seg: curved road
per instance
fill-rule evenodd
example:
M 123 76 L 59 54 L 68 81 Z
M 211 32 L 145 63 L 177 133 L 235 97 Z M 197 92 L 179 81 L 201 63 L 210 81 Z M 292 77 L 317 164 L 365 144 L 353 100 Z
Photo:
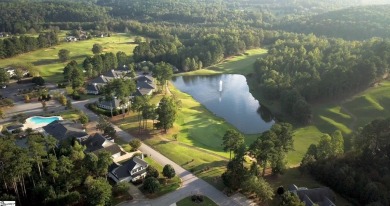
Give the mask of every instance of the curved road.
M 173 192 L 167 194 L 155 199 L 138 200 L 134 200 L 129 202 L 125 202 L 120 204 L 122 206 L 129 205 L 135 205 L 139 206 L 143 205 L 148 206 L 168 206 L 175 203 L 184 198 L 191 195 L 196 194 L 200 194 L 205 195 L 215 202 L 217 204 L 223 206 L 236 206 L 257 205 L 239 193 L 230 197 L 228 197 L 220 191 L 215 188 L 203 180 L 197 177 L 177 164 L 167 158 L 152 148 L 147 145 L 142 144 L 139 150 L 153 158 L 157 162 L 162 165 L 171 164 L 175 170 L 177 175 L 181 178 L 182 182 L 182 186 L 177 190 Z M 94 102 L 98 99 L 96 98 L 83 101 L 73 102 L 73 106 L 85 112 L 89 117 L 91 121 L 97 121 L 98 116 L 86 108 L 85 109 L 85 104 Z M 113 125 L 119 137 L 121 137 L 124 141 L 129 142 L 133 137 L 115 125 Z

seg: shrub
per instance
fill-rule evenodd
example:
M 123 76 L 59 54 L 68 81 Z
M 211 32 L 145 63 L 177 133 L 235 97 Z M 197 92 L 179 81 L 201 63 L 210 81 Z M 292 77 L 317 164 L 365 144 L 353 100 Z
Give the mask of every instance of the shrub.
M 134 139 L 130 141 L 129 144 L 132 148 L 132 152 L 133 151 L 139 150 L 138 149 L 141 145 L 141 141 L 138 139 Z
M 45 84 L 45 80 L 40 76 L 36 77 L 33 77 L 31 81 L 37 85 L 42 86 Z
M 157 178 L 152 177 L 148 177 L 150 178 L 145 179 L 143 186 L 143 188 L 146 192 L 151 193 L 153 193 L 159 190 L 160 186 L 160 184 Z
M 156 168 L 152 167 L 154 166 L 149 165 L 146 170 L 147 174 L 146 173 L 146 178 L 151 177 L 157 178 L 159 177 L 159 173 Z
M 128 192 L 129 188 L 130 188 L 130 184 L 127 182 L 121 182 L 117 184 L 113 189 L 113 193 L 114 195 L 118 195 Z
M 163 173 L 164 177 L 166 177 L 170 179 L 174 177 L 176 175 L 175 172 L 174 168 L 169 164 L 165 165 L 163 169 Z

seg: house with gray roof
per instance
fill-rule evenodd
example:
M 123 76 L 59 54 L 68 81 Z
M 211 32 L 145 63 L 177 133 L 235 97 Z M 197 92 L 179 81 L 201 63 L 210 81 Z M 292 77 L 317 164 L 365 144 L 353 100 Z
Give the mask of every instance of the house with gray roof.
M 140 179 L 145 178 L 146 174 L 146 170 L 148 166 L 147 162 L 146 162 L 141 158 L 137 157 L 133 157 L 132 159 L 126 161 L 119 164 L 114 162 L 109 168 L 109 172 L 108 176 L 117 183 L 122 182 L 128 182 L 132 181 L 133 182 Z
M 97 106 L 103 109 L 107 110 L 124 109 L 128 107 L 130 103 L 128 102 L 124 104 L 121 104 L 121 100 L 118 99 L 114 97 L 113 99 L 108 101 L 104 100 L 101 100 L 97 101 Z
M 86 90 L 87 94 L 97 94 L 101 93 L 101 88 L 103 88 L 108 82 L 114 80 L 112 79 L 125 78 L 129 78 L 125 76 L 127 72 L 124 70 L 109 70 L 103 74 L 89 81 L 86 87 Z
M 136 92 L 132 95 L 135 96 L 139 96 L 150 95 L 155 91 L 156 85 L 155 86 L 153 77 L 146 75 L 141 75 L 136 78 Z
M 98 133 L 97 133 L 80 143 L 85 146 L 86 146 L 86 150 L 83 152 L 89 153 L 91 152 L 97 155 L 99 152 L 106 151 L 110 153 L 112 158 L 114 159 L 126 154 L 127 153 L 123 151 L 120 146 L 109 140 L 105 137 Z
M 295 185 L 289 185 L 288 190 L 298 196 L 301 201 L 304 202 L 306 206 L 312 206 L 316 205 L 321 206 L 336 206 L 335 201 L 336 201 L 336 197 L 332 190 L 330 188 L 326 187 L 325 187 L 310 189 L 303 187 L 298 187 Z
M 60 142 L 67 139 L 75 138 L 79 140 L 80 141 L 87 139 L 89 135 L 86 133 L 83 127 L 80 123 L 75 123 L 71 121 L 63 120 L 56 120 L 47 125 L 43 127 L 42 126 L 44 136 L 50 135 L 57 139 Z

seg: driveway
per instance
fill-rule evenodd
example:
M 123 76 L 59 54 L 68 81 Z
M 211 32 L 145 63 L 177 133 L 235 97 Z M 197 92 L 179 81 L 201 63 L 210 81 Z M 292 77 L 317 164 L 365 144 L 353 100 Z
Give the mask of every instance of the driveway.
M 181 178 L 182 182 L 181 188 L 175 191 L 155 199 L 141 200 L 127 202 L 119 204 L 122 206 L 133 205 L 141 206 L 139 205 L 164 206 L 168 206 L 188 196 L 195 194 L 201 194 L 206 196 L 213 200 L 216 204 L 226 206 L 236 206 L 257 205 L 250 200 L 239 194 L 229 197 L 224 194 L 205 181 L 197 177 L 191 173 L 147 145 L 142 144 L 139 150 L 145 154 L 149 155 L 152 158 L 159 164 L 164 165 L 168 164 L 172 165 L 175 170 L 177 175 Z M 96 121 L 98 117 L 97 115 L 85 108 L 85 104 L 93 102 L 97 100 L 97 98 L 76 102 L 73 103 L 73 106 L 85 112 L 89 116 L 91 121 Z M 124 141 L 128 142 L 134 138 L 132 136 L 115 125 L 113 125 L 116 131 L 118 136 L 122 138 Z

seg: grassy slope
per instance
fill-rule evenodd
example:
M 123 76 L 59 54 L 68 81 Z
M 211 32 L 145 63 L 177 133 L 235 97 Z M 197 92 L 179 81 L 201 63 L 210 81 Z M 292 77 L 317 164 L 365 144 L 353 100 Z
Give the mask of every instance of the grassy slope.
M 31 52 L 10 58 L 0 60 L 0 67 L 5 67 L 5 66 L 17 63 L 30 63 L 39 70 L 41 75 L 51 82 L 57 82 L 63 80 L 62 74 L 62 70 L 67 63 L 61 63 L 58 59 L 58 51 L 61 49 L 66 49 L 70 51 L 71 60 L 75 60 L 80 63 L 84 60 L 85 57 L 94 55 L 91 51 L 93 44 L 97 43 L 102 45 L 104 49 L 104 52 L 113 52 L 122 51 L 129 55 L 131 54 L 136 44 L 133 44 L 133 39 L 130 37 L 123 34 L 114 34 L 110 37 L 102 38 L 94 38 L 94 39 L 76 42 L 61 42 L 61 44 L 48 48 L 41 49 Z M 63 38 L 59 39 L 63 41 Z M 64 35 L 59 35 L 62 37 Z

